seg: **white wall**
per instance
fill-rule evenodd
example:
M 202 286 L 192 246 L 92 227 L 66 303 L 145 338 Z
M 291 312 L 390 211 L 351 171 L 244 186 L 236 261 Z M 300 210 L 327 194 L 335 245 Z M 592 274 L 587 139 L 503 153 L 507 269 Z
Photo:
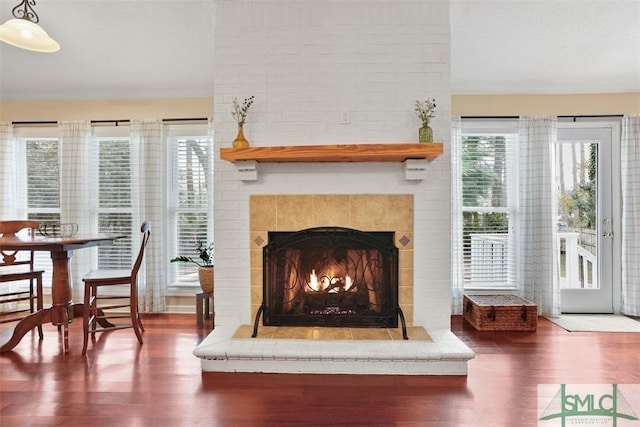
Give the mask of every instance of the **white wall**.
M 218 0 L 216 4 L 214 113 L 216 157 L 215 173 L 216 315 L 216 324 L 250 324 L 249 194 L 415 194 L 414 323 L 432 329 L 450 328 L 450 195 L 449 118 L 450 114 L 449 1 L 381 0 L 356 1 L 352 0 Z M 445 154 L 428 165 L 429 177 L 424 181 L 405 181 L 402 163 L 259 164 L 259 180 L 251 182 L 239 182 L 234 165 L 219 159 L 219 147 L 229 147 L 236 134 L 236 125 L 230 113 L 232 97 L 256 96 L 245 126 L 245 135 L 253 146 L 296 145 L 416 141 L 420 123 L 413 111 L 414 100 L 435 97 L 438 105 L 437 115 L 432 124 L 435 139 L 445 142 Z M 351 124 L 341 124 L 342 114 L 349 112 Z

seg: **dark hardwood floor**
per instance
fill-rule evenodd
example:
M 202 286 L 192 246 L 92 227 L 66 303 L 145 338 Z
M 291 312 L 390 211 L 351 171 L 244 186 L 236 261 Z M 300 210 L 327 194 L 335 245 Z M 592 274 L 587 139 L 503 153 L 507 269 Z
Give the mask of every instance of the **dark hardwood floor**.
M 329 426 L 537 426 L 537 384 L 640 383 L 640 335 L 632 333 L 569 333 L 541 317 L 537 332 L 477 332 L 455 315 L 452 320 L 452 330 L 477 353 L 470 363 L 468 377 L 410 376 L 309 375 L 201 373 L 199 361 L 191 352 L 208 331 L 196 325 L 195 315 L 144 315 L 144 345 L 139 346 L 131 329 L 99 335 L 97 343 L 90 346 L 86 357 L 81 355 L 82 338 L 80 321 L 72 323 L 70 333 L 71 354 L 61 355 L 59 334 L 54 326 L 45 326 L 45 341 L 39 341 L 36 332 L 30 332 L 13 351 L 0 355 L 0 426 L 15 426 Z

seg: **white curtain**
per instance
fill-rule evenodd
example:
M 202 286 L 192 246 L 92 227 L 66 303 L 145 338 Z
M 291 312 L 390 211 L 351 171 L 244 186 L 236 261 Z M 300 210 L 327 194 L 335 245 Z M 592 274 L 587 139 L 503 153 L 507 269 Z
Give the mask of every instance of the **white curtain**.
M 139 304 L 141 312 L 163 312 L 165 308 L 166 283 L 165 266 L 169 259 L 165 252 L 165 231 L 166 227 L 163 212 L 165 201 L 166 176 L 165 169 L 166 159 L 163 158 L 162 137 L 163 124 L 161 120 L 151 121 L 132 121 L 131 126 L 132 162 L 134 178 L 132 182 L 139 182 L 139 187 L 134 190 L 134 220 L 134 225 L 139 235 L 139 225 L 145 220 L 149 220 L 151 224 L 151 236 L 145 254 L 144 266 L 139 279 Z
M 452 245 L 452 269 L 451 273 L 452 293 L 452 299 L 451 306 L 452 314 L 462 314 L 462 302 L 464 290 L 463 257 L 462 239 L 463 229 L 462 202 L 462 159 L 461 155 L 462 145 L 462 126 L 460 117 L 452 117 L 451 138 L 452 178 L 451 197 L 452 203 L 451 207 L 452 213 L 451 237 Z
M 0 220 L 17 219 L 17 205 L 16 182 L 15 178 L 17 174 L 15 158 L 15 146 L 13 140 L 13 127 L 11 123 L 0 123 L 0 216 Z
M 553 117 L 522 117 L 519 121 L 519 167 L 520 245 L 519 267 L 520 271 L 520 282 L 522 296 L 537 303 L 541 315 L 560 316 L 560 292 L 558 280 L 557 238 L 556 215 L 557 208 L 556 186 L 554 182 L 555 172 L 554 147 L 557 134 L 557 119 Z
M 71 121 L 67 122 L 60 122 L 58 127 L 60 142 L 61 157 L 60 168 L 60 222 L 65 223 L 78 223 L 78 230 L 88 233 L 96 233 L 89 197 L 91 193 L 91 184 L 89 179 L 90 149 L 92 130 L 90 121 Z M 92 251 L 87 250 L 74 251 L 71 263 L 72 291 L 74 301 L 82 300 L 82 276 L 86 274 L 91 263 Z
M 622 314 L 634 316 L 640 316 L 640 116 L 626 116 L 623 118 L 621 151 L 622 199 L 623 210 L 622 217 Z

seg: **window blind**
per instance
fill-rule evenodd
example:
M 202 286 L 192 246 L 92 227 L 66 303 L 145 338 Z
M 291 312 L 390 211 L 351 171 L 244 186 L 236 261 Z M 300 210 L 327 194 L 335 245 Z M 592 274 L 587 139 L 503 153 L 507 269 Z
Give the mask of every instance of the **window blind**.
M 211 204 L 210 197 L 212 181 L 211 171 L 212 165 L 212 156 L 209 137 L 175 137 L 170 140 L 175 154 L 173 161 L 173 178 L 172 217 L 175 225 L 176 233 L 175 255 L 182 255 L 197 258 L 196 241 L 210 242 L 210 220 Z M 197 275 L 197 268 L 194 264 L 180 263 L 173 263 L 172 267 L 173 281 L 174 285 L 196 285 L 198 280 Z
M 98 151 L 98 230 L 101 233 L 113 234 L 120 233 L 131 236 L 132 226 L 132 186 L 131 153 L 130 142 L 128 138 L 111 139 L 95 139 Z M 125 269 L 131 267 L 133 242 L 131 237 L 116 240 L 115 245 L 98 247 L 98 267 L 104 269 Z
M 515 219 L 515 188 L 514 184 L 516 163 L 515 148 L 515 135 L 463 135 L 461 155 L 462 159 L 462 213 L 463 217 L 462 256 L 465 288 L 509 288 L 515 286 L 515 240 L 513 230 Z
M 26 189 L 27 195 L 26 202 L 28 219 L 38 221 L 42 224 L 60 221 L 60 196 L 59 143 L 58 139 L 19 139 L 18 144 L 23 144 L 26 161 Z M 45 270 L 43 278 L 45 286 L 49 286 L 52 278 L 52 272 L 50 255 L 46 252 L 35 252 L 35 268 Z

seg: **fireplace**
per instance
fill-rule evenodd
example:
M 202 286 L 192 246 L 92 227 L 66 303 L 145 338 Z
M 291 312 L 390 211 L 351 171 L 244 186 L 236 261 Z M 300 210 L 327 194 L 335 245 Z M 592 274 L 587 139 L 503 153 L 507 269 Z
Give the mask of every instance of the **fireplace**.
M 376 231 L 367 232 L 341 227 L 317 227 L 294 232 L 268 232 L 268 243 L 263 249 L 263 302 L 255 320 L 255 333 L 261 312 L 264 326 L 312 326 L 397 328 L 399 315 L 405 332 L 406 326 L 398 304 L 398 250 L 394 243 L 394 232 Z

